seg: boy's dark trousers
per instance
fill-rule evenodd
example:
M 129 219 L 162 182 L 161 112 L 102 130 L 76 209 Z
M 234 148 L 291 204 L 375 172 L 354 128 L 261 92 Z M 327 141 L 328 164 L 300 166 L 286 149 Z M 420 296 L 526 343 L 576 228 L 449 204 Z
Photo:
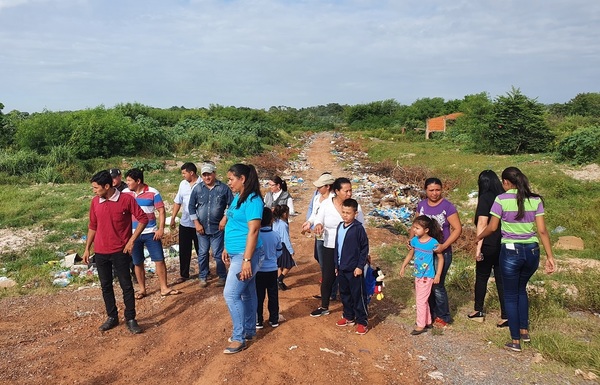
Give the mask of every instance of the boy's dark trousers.
M 257 323 L 263 324 L 264 320 L 263 315 L 265 293 L 268 297 L 268 301 L 269 321 L 273 324 L 278 324 L 279 318 L 278 289 L 277 278 L 278 270 L 268 272 L 256 272 L 256 282 L 257 298 L 258 302 L 257 307 Z
M 107 316 L 118 319 L 118 314 L 113 286 L 113 267 L 116 272 L 122 291 L 125 308 L 124 313 L 126 320 L 130 320 L 135 319 L 136 315 L 134 294 L 134 290 L 131 276 L 129 266 L 132 260 L 131 255 L 120 252 L 109 254 L 102 254 L 96 253 L 94 257 L 102 290 Z
M 338 271 L 338 276 L 340 295 L 343 306 L 343 317 L 348 320 L 352 320 L 359 324 L 366 326 L 368 325 L 368 314 L 366 290 L 365 291 L 364 273 L 356 277 L 354 275 L 354 271 Z

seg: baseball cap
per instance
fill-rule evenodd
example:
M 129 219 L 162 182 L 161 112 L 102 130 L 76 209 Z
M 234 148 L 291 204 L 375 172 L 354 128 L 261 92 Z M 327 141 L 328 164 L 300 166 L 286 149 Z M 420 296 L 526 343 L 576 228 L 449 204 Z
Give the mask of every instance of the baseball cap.
M 208 163 L 204 163 L 201 168 L 201 174 L 208 173 L 214 173 L 216 170 L 216 168 L 214 164 Z
M 333 184 L 335 180 L 331 174 L 322 174 L 317 180 L 313 182 L 313 185 L 317 187 L 321 187 L 327 185 L 331 185 Z
M 112 178 L 116 178 L 117 176 L 121 175 L 121 173 L 120 169 L 116 168 L 113 168 L 109 170 L 109 172 Z

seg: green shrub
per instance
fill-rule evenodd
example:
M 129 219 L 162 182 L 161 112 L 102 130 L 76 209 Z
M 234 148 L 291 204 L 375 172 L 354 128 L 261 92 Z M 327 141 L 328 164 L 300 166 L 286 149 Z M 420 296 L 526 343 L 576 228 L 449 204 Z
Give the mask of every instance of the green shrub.
M 52 183 L 54 184 L 63 183 L 63 178 L 61 173 L 54 168 L 56 167 L 48 165 L 50 166 L 43 167 L 35 173 L 35 178 L 36 182 L 41 183 Z
M 525 96 L 517 89 L 513 88 L 507 95 L 498 97 L 494 105 L 491 120 L 482 133 L 482 137 L 489 138 L 489 143 L 482 142 L 482 151 L 503 154 L 520 154 L 545 152 L 549 150 L 554 137 L 544 119 L 544 107 L 536 101 Z
M 26 149 L 15 151 L 4 151 L 0 153 L 0 171 L 4 171 L 9 175 L 19 176 L 37 172 L 39 169 L 47 164 L 47 160 L 34 151 Z
M 600 160 L 600 126 L 592 126 L 577 130 L 562 140 L 557 147 L 557 160 L 564 162 L 570 162 L 576 164 L 585 164 L 594 162 Z
M 113 110 L 107 110 L 102 107 L 75 112 L 70 116 L 73 129 L 73 133 L 69 140 L 69 144 L 75 149 L 76 154 L 79 159 L 88 159 L 100 157 L 106 158 L 117 154 L 128 155 L 135 154 L 139 146 L 135 135 L 136 130 L 130 119 L 117 113 Z
M 165 168 L 165 164 L 163 161 L 141 160 L 137 160 L 132 163 L 131 168 L 136 168 L 140 169 L 145 172 L 149 172 L 158 170 L 162 170 Z

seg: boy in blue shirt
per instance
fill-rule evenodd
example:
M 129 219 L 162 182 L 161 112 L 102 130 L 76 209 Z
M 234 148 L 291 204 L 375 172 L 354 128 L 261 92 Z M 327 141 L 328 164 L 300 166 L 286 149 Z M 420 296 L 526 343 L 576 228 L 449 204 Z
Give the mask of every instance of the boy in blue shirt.
M 367 296 L 363 271 L 369 254 L 369 244 L 366 232 L 362 224 L 356 218 L 358 210 L 358 202 L 351 198 L 343 201 L 341 215 L 343 221 L 338 224 L 334 254 L 336 273 L 339 284 L 340 295 L 343 306 L 343 317 L 336 324 L 341 327 L 357 325 L 356 333 L 360 335 L 366 334 L 368 330 L 368 319 Z

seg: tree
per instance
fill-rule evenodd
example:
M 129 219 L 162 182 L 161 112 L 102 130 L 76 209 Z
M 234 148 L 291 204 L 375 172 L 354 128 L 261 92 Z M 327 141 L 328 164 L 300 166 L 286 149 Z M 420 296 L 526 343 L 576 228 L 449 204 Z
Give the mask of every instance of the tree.
M 534 153 L 547 151 L 554 138 L 544 118 L 544 106 L 538 102 L 523 95 L 519 89 L 514 87 L 504 96 L 499 96 L 495 101 L 492 115 L 492 119 L 482 133 L 485 138 L 489 138 L 489 148 L 483 151 L 504 154 Z
M 566 104 L 569 106 L 569 111 L 571 115 L 576 115 L 596 117 L 600 117 L 600 93 L 581 93 Z
M 494 105 L 491 99 L 487 93 L 483 92 L 477 94 L 465 96 L 460 102 L 456 110 L 465 114 L 459 117 L 447 132 L 447 137 L 454 142 L 464 144 L 468 147 L 476 151 L 485 151 L 493 147 L 486 134 L 490 122 L 493 120 L 492 113 Z

